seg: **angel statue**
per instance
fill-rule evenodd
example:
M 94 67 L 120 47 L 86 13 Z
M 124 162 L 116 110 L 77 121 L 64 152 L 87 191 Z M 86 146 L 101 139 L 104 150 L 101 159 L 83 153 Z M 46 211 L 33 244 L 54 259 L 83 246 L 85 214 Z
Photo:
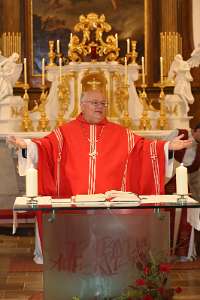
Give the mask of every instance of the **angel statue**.
M 174 89 L 174 93 L 173 97 L 170 95 L 166 96 L 166 104 L 175 103 L 173 104 L 177 106 L 173 110 L 171 106 L 171 112 L 174 113 L 179 116 L 187 116 L 187 114 L 189 110 L 189 105 L 187 104 L 193 104 L 194 100 L 191 89 L 191 83 L 193 80 L 192 75 L 191 77 L 190 69 L 194 67 L 198 67 L 200 63 L 200 45 L 198 45 L 198 47 L 191 53 L 191 57 L 187 60 L 183 60 L 183 58 L 181 54 L 177 54 L 174 59 L 170 67 L 170 69 L 168 75 L 168 80 L 170 81 L 174 80 L 175 85 Z M 170 102 L 170 98 L 171 96 L 171 100 Z
M 8 58 L 1 55 L 0 56 L 0 101 L 1 101 L 7 97 L 13 95 L 13 87 L 18 79 L 19 79 L 22 69 L 22 64 L 17 64 L 17 60 L 19 59 L 19 54 L 17 53 L 13 53 L 12 55 L 8 57 Z

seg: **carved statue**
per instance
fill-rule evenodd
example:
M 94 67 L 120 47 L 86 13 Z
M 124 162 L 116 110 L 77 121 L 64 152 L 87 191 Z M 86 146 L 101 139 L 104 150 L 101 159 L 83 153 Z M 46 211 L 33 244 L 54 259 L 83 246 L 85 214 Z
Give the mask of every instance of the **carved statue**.
M 187 60 L 183 60 L 183 58 L 181 54 L 177 54 L 174 59 L 174 60 L 171 65 L 168 75 L 168 80 L 172 81 L 173 79 L 175 84 L 174 91 L 173 100 L 172 98 L 172 94 L 166 97 L 167 102 L 171 99 L 169 99 L 171 96 L 172 103 L 177 104 L 176 109 L 171 107 L 171 111 L 175 111 L 178 116 L 183 115 L 181 116 L 186 116 L 189 110 L 189 105 L 187 104 L 193 104 L 194 100 L 191 89 L 191 83 L 193 79 L 190 72 L 191 68 L 196 67 L 198 67 L 200 63 L 200 47 L 198 47 L 191 53 L 191 57 Z
M 18 79 L 19 79 L 22 69 L 22 65 L 16 63 L 19 58 L 19 56 L 17 53 L 13 53 L 10 57 L 7 58 L 1 55 L 0 56 L 0 101 L 1 101 L 7 97 L 13 95 L 13 87 Z

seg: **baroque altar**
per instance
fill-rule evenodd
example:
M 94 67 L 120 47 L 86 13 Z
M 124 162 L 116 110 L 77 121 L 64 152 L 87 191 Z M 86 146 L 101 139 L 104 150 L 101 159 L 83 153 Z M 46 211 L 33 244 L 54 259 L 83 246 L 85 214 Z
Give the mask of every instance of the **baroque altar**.
M 156 100 L 160 103 L 159 109 L 152 106 L 145 91 L 146 86 L 145 81 L 146 72 L 144 64 L 144 57 L 142 58 L 142 79 L 141 90 L 139 94 L 136 92 L 135 83 L 139 79 L 139 70 L 141 68 L 136 62 L 137 55 L 136 48 L 136 41 L 127 40 L 127 52 L 125 57 L 120 57 L 120 49 L 118 43 L 118 34 L 110 34 L 111 29 L 111 25 L 106 22 L 104 14 L 99 16 L 94 13 L 89 13 L 87 16 L 81 15 L 78 22 L 74 27 L 75 34 L 70 33 L 70 41 L 68 49 L 68 56 L 64 57 L 60 50 L 60 41 L 49 41 L 49 62 L 46 68 L 47 74 L 47 80 L 51 82 L 51 86 L 49 94 L 47 98 L 45 110 L 47 116 L 43 118 L 44 123 L 48 121 L 54 127 L 63 123 L 76 117 L 80 110 L 79 106 L 81 93 L 89 89 L 101 89 L 106 96 L 108 103 L 107 116 L 111 121 L 119 123 L 132 129 L 160 129 L 189 128 L 189 117 L 186 115 L 177 114 L 177 110 L 170 111 L 165 103 L 165 98 L 163 80 L 163 74 L 161 74 L 160 89 L 160 97 Z M 44 68 L 43 70 L 43 84 L 44 82 Z M 36 120 L 40 116 L 36 114 Z
M 103 14 L 99 16 L 94 13 L 89 13 L 87 16 L 81 15 L 78 22 L 74 27 L 74 33 L 70 33 L 70 41 L 67 56 L 62 53 L 59 41 L 49 41 L 48 63 L 45 67 L 45 58 L 42 59 L 42 71 L 41 94 L 40 99 L 37 99 L 35 108 L 31 111 L 28 110 L 29 102 L 26 59 L 24 59 L 24 88 L 23 104 L 16 112 L 15 116 L 11 116 L 6 125 L 2 127 L 2 131 L 42 131 L 47 132 L 62 124 L 75 118 L 80 111 L 80 97 L 83 92 L 89 90 L 100 90 L 104 93 L 108 103 L 107 114 L 107 118 L 112 121 L 134 130 L 170 130 L 176 128 L 189 128 L 189 123 L 190 117 L 185 114 L 181 114 L 178 109 L 179 104 L 169 105 L 165 98 L 162 67 L 159 85 L 160 94 L 156 100 L 158 104 L 156 108 L 152 105 L 152 101 L 148 97 L 145 90 L 147 86 L 145 81 L 146 75 L 146 69 L 144 63 L 144 56 L 142 59 L 142 67 L 136 63 L 137 54 L 136 49 L 137 42 L 127 39 L 127 51 L 124 57 L 120 57 L 120 49 L 118 43 L 118 34 L 111 34 L 111 25 L 107 23 Z M 46 79 L 51 83 L 49 93 L 47 90 Z M 9 126 L 10 123 L 17 115 L 19 116 L 14 121 L 15 126 Z M 139 78 L 139 86 L 137 85 L 139 92 L 137 92 L 135 83 Z M 142 83 L 140 86 L 140 77 L 142 77 Z M 140 69 L 142 69 L 142 76 L 140 76 Z M 0 117 L 1 124 L 4 120 Z
M 108 101 L 107 117 L 111 120 L 116 122 L 120 122 L 123 108 L 123 103 L 122 103 L 120 86 L 121 82 L 124 81 L 124 66 L 115 62 L 85 62 L 79 63 L 73 62 L 62 67 L 62 76 L 66 87 L 69 91 L 68 105 L 68 109 L 65 114 L 66 119 L 69 120 L 77 116 L 80 111 L 79 105 L 80 101 L 81 93 L 89 89 L 101 89 L 106 94 Z M 59 78 L 59 67 L 55 66 L 47 68 L 47 79 L 52 83 L 51 86 L 46 106 L 46 111 L 52 124 L 57 116 L 59 107 L 58 106 L 58 87 L 60 79 Z M 135 63 L 130 65 L 127 67 L 129 90 L 128 110 L 132 119 L 136 121 L 141 112 L 141 105 L 134 83 L 138 78 L 138 70 L 139 66 Z

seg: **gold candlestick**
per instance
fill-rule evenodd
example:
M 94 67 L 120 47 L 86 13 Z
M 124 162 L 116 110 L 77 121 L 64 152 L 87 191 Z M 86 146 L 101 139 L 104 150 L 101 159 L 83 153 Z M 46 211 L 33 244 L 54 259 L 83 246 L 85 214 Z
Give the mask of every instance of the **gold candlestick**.
M 131 49 L 132 49 L 130 54 L 131 54 L 130 58 L 131 56 L 131 63 L 134 64 L 135 64 L 137 56 L 138 56 L 138 52 L 136 51 L 136 47 L 137 41 L 131 41 Z
M 128 108 L 129 94 L 129 90 L 128 92 L 129 85 L 128 83 L 124 83 L 119 89 L 119 91 L 118 95 L 120 95 L 121 100 L 119 100 L 121 103 L 122 109 L 123 111 L 122 116 L 119 121 L 123 126 L 128 128 L 135 129 L 136 129 L 136 126 L 134 125 L 132 120 L 130 116 L 129 115 Z
M 138 55 L 138 53 L 136 51 L 136 47 L 137 41 L 131 41 L 131 51 L 128 51 L 130 52 L 126 54 L 127 60 L 130 64 L 135 64 L 136 59 Z
M 150 130 L 152 128 L 150 118 L 148 116 L 148 108 L 147 99 L 148 101 L 147 95 L 145 89 L 147 85 L 146 84 L 142 84 L 141 86 L 142 88 L 142 92 L 140 92 L 139 96 L 140 102 L 141 100 L 143 107 L 143 111 L 141 119 L 140 117 L 140 122 L 139 129 L 144 130 Z
M 40 104 L 38 108 L 38 110 L 40 113 L 40 117 L 37 129 L 39 131 L 48 131 L 50 130 L 49 121 L 46 114 L 45 110 L 45 106 L 47 101 L 47 92 L 45 92 L 46 88 L 46 86 L 42 84 L 41 87 L 42 92 L 40 98 Z
M 57 53 L 57 55 L 56 55 L 58 59 L 58 63 L 61 57 L 62 59 L 62 53 Z
M 60 126 L 64 123 L 66 122 L 65 113 L 67 112 L 69 104 L 69 89 L 67 85 L 68 80 L 69 82 L 69 78 L 66 74 L 64 77 L 63 75 L 59 83 L 58 88 L 58 94 L 59 108 L 58 115 L 56 121 L 56 127 Z
M 161 85 L 160 83 L 160 89 L 161 89 L 159 97 L 160 107 L 160 114 L 157 124 L 157 128 L 162 130 L 167 129 L 168 125 L 168 122 L 166 116 L 166 110 L 164 100 L 165 102 L 164 86 L 163 82 Z
M 21 130 L 24 131 L 33 131 L 33 129 L 32 120 L 30 119 L 28 107 L 29 100 L 29 96 L 27 90 L 28 92 L 29 86 L 28 84 L 24 84 L 23 89 L 24 87 L 24 92 L 23 99 L 24 101 L 23 112 L 21 126 Z
M 49 59 L 49 63 L 48 66 L 52 67 L 50 66 L 55 66 L 55 63 L 54 62 L 56 54 L 55 55 L 54 48 L 54 41 L 49 41 L 49 51 L 48 55 Z

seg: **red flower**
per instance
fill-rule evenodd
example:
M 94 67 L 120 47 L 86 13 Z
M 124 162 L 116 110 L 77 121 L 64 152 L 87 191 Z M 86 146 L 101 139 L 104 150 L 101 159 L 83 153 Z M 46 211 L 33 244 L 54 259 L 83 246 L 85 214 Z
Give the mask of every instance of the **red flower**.
M 145 280 L 141 278 L 140 278 L 136 280 L 136 284 L 137 286 L 141 286 L 145 285 Z
M 175 290 L 176 293 L 181 293 L 182 292 L 182 288 L 181 287 L 177 287 Z
M 150 295 L 145 295 L 142 300 L 153 300 L 153 297 Z
M 160 272 L 169 272 L 171 268 L 172 267 L 168 264 L 160 264 L 159 267 Z
M 148 275 L 149 271 L 149 268 L 147 266 L 143 268 L 145 269 L 143 270 L 145 275 Z

